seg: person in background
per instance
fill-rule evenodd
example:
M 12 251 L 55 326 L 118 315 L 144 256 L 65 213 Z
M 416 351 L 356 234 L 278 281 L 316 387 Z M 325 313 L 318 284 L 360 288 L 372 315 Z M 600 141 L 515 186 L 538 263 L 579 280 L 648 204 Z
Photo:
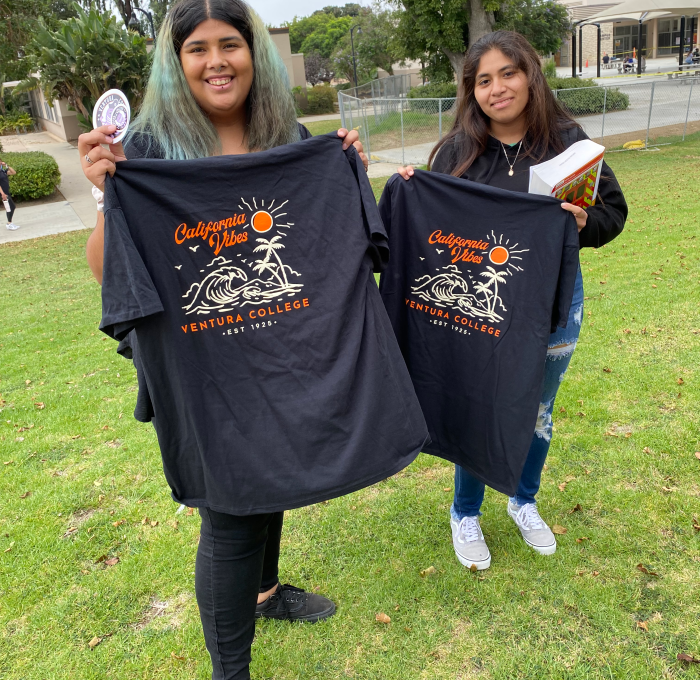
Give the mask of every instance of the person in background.
M 685 64 L 689 64 L 689 65 L 693 63 L 693 55 L 691 51 L 689 50 L 686 55 L 684 61 Z
M 576 142 L 588 138 L 580 126 L 554 97 L 543 76 L 537 52 L 521 34 L 508 31 L 498 31 L 479 38 L 465 56 L 454 126 L 433 150 L 429 159 L 430 170 L 516 192 L 528 193 L 530 167 L 555 157 Z M 582 275 L 579 267 L 566 328 L 557 328 L 549 339 L 539 411 L 528 454 L 516 494 L 507 502 L 507 513 L 515 523 L 527 545 L 539 554 L 550 555 L 556 551 L 555 536 L 540 515 L 536 500 L 541 481 L 541 475 L 552 439 L 554 402 L 577 344 L 583 318 L 584 296 Z M 465 566 L 487 569 L 492 559 L 479 523 L 486 485 L 461 467 L 456 465 L 454 499 L 450 514 L 453 544 L 457 559 Z M 574 215 L 578 229 L 580 247 L 600 247 L 613 240 L 623 229 L 628 210 L 622 191 L 611 169 L 603 162 L 596 204 L 586 209 L 564 202 L 560 206 Z M 397 170 L 408 181 L 414 171 L 409 165 Z
M 7 219 L 7 230 L 16 230 L 20 228 L 19 225 L 13 223 L 12 221 L 15 209 L 15 204 L 10 194 L 9 177 L 15 175 L 16 171 L 0 159 L 0 194 L 6 211 Z
M 610 58 L 606 51 L 603 54 L 602 61 L 605 65 L 609 64 L 610 60 Z

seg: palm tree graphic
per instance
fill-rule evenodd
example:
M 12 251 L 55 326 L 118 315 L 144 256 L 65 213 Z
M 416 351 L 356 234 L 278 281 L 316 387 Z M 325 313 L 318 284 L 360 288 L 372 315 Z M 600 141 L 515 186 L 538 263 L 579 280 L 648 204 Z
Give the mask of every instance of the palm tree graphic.
M 485 293 L 488 288 L 493 284 L 493 294 L 489 301 L 487 294 L 487 307 L 490 314 L 495 312 L 496 301 L 500 302 L 500 298 L 498 296 L 498 283 L 506 284 L 506 280 L 505 275 L 501 272 L 496 271 L 493 267 L 487 266 L 487 271 L 481 272 L 480 276 L 487 277 L 488 281 L 484 284 L 477 284 L 482 288 Z
M 265 252 L 265 256 L 264 260 L 256 260 L 256 264 L 252 269 L 261 273 L 268 271 L 277 279 L 281 286 L 286 287 L 289 285 L 285 270 L 285 266 L 275 251 L 286 247 L 280 242 L 281 236 L 275 236 L 271 239 L 259 238 L 255 240 L 262 245 L 254 247 L 253 252 Z M 271 257 L 275 258 L 276 262 L 271 262 Z

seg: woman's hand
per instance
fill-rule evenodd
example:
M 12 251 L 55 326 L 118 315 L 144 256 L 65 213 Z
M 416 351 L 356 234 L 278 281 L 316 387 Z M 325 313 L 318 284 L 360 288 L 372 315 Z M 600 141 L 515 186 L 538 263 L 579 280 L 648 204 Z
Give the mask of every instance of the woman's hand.
M 586 225 L 587 220 L 588 216 L 587 212 L 583 209 L 570 203 L 562 203 L 561 206 L 564 210 L 571 212 L 575 216 L 578 230 L 579 233 Z
M 339 138 L 344 139 L 343 150 L 346 150 L 350 145 L 354 146 L 358 153 L 366 171 L 368 168 L 369 160 L 363 151 L 363 146 L 359 139 L 359 132 L 355 130 L 348 131 L 346 128 L 340 128 L 337 132 Z
M 398 175 L 399 173 L 403 179 L 407 180 L 414 175 L 414 170 L 413 166 L 410 165 L 406 166 L 401 166 L 397 168 Z
M 116 169 L 116 162 L 125 161 L 126 157 L 121 143 L 113 144 L 111 138 L 107 135 L 116 131 L 116 126 L 110 125 L 96 128 L 89 132 L 80 135 L 78 139 L 78 149 L 82 168 L 85 175 L 99 190 L 104 191 L 105 177 L 108 172 L 112 177 Z M 101 144 L 109 144 L 109 149 L 102 148 Z

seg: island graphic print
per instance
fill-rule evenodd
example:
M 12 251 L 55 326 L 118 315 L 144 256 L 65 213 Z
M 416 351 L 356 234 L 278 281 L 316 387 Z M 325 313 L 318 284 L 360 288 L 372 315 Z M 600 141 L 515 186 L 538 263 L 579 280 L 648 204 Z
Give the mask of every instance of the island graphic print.
M 218 254 L 222 238 L 226 245 L 251 241 L 253 257 L 245 257 L 239 252 L 240 264 L 222 255 L 215 256 L 201 272 L 206 276 L 199 282 L 194 282 L 182 297 L 186 303 L 183 307 L 187 315 L 207 315 L 226 312 L 249 305 L 258 306 L 296 296 L 302 289 L 301 274 L 284 262 L 284 238 L 294 223 L 284 219 L 286 212 L 280 212 L 288 202 L 287 200 L 275 207 L 275 199 L 266 206 L 262 199 L 259 207 L 255 197 L 249 202 L 240 198 L 245 207 L 239 205 L 240 210 L 252 213 L 249 220 L 240 219 L 244 216 L 237 216 L 242 230 L 237 236 L 229 230 L 220 234 L 215 231 L 209 237 L 209 244 Z M 196 251 L 197 246 L 189 248 Z
M 438 255 L 447 254 L 452 263 L 436 269 L 437 274 L 427 274 L 416 279 L 411 291 L 415 296 L 439 308 L 448 308 L 473 318 L 494 323 L 501 322 L 507 309 L 500 294 L 501 288 L 507 284 L 508 278 L 522 271 L 522 256 L 530 250 L 518 248 L 518 243 L 513 244 L 501 234 L 497 236 L 492 230 L 485 240 L 473 241 L 460 238 L 450 234 L 446 236 L 439 229 L 430 235 L 427 243 L 434 245 Z M 471 267 L 465 271 L 456 265 L 467 262 Z M 485 257 L 490 263 L 481 268 Z

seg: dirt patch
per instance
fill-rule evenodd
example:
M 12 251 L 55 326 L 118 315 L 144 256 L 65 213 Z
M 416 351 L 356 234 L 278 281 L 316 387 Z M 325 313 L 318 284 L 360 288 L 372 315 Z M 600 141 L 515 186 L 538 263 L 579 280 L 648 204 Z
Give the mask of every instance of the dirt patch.
M 70 527 L 80 527 L 86 522 L 97 512 L 97 508 L 92 508 L 88 509 L 84 509 L 74 512 L 70 520 Z
M 152 597 L 148 606 L 141 618 L 133 627 L 137 630 L 142 630 L 149 626 L 156 627 L 159 629 L 171 629 L 178 628 L 182 625 L 184 612 L 188 604 L 193 598 L 192 593 L 180 593 L 182 594 L 168 600 L 162 601 L 155 597 Z

